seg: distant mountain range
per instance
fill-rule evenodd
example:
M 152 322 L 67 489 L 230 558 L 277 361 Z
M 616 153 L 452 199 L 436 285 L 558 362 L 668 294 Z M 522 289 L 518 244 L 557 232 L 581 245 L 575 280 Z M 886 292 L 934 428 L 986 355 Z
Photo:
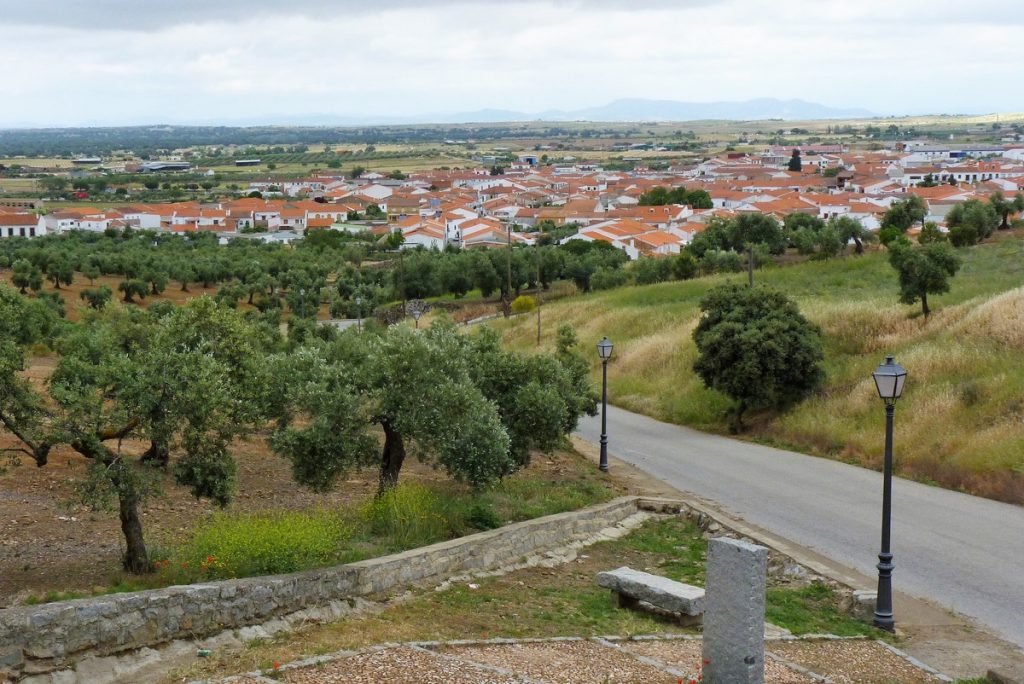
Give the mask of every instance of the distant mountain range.
M 444 112 L 415 115 L 343 115 L 327 113 L 278 113 L 227 119 L 210 117 L 170 120 L 162 119 L 162 123 L 177 126 L 349 126 L 494 123 L 539 121 L 562 122 L 574 121 L 613 122 L 725 120 L 763 120 L 776 119 L 789 121 L 827 119 L 870 118 L 878 115 L 861 108 L 838 108 L 798 99 L 782 100 L 771 98 L 760 98 L 743 101 L 691 102 L 630 98 L 615 100 L 605 105 L 571 110 L 551 110 L 532 112 L 490 108 L 460 112 Z M 91 120 L 70 127 L 66 124 L 18 122 L 0 129 L 133 126 L 146 125 L 146 121 L 130 120 Z
M 770 119 L 797 120 L 863 118 L 875 116 L 871 111 L 859 108 L 837 108 L 797 99 L 785 100 L 765 98 L 731 102 L 687 102 L 631 98 L 614 100 L 606 105 L 572 110 L 549 110 L 533 113 L 503 109 L 483 109 L 463 112 L 426 114 L 414 116 L 372 115 L 359 116 L 326 114 L 286 115 L 271 115 L 224 121 L 202 121 L 211 125 L 278 125 L 339 126 L 492 123 L 534 121 L 581 121 L 606 122 L 647 121 L 743 120 L 765 120 Z M 199 121 L 191 121 L 186 123 L 194 125 Z
M 510 121 L 533 120 L 571 121 L 580 120 L 601 122 L 650 121 L 737 120 L 754 120 L 777 119 L 791 120 L 872 117 L 873 113 L 864 109 L 841 109 L 797 99 L 787 100 L 764 98 L 733 102 L 711 102 L 705 103 L 632 98 L 615 100 L 606 105 L 569 111 L 551 110 L 535 114 L 498 110 L 483 110 L 453 115 L 457 121 Z

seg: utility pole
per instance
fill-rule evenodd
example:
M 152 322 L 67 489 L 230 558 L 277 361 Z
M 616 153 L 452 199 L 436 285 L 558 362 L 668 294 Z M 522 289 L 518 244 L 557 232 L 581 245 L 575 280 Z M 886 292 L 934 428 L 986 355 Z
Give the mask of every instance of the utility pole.
M 506 291 L 503 300 L 503 316 L 508 319 L 511 315 L 512 287 L 511 268 L 512 255 L 511 226 L 507 226 L 507 233 L 506 286 Z
M 536 262 L 537 270 L 536 296 L 537 312 L 537 346 L 539 347 L 541 343 L 541 293 L 542 289 L 541 280 L 541 251 L 540 247 L 535 245 L 534 249 L 537 251 L 537 258 Z

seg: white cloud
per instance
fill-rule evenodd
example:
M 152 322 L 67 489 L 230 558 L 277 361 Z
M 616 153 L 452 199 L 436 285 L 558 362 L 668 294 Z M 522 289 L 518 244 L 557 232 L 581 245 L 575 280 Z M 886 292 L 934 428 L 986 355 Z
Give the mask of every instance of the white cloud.
M 1024 110 L 1017 82 L 1024 55 L 1016 0 L 979 0 L 973 3 L 914 0 L 733 0 L 616 2 L 611 0 L 469 2 L 465 0 L 394 1 L 376 7 L 364 2 L 193 0 L 153 3 L 103 0 L 80 2 L 0 0 L 0 44 L 5 45 L 5 99 L 17 106 L 0 108 L 0 124 L 233 120 L 284 114 L 413 115 L 493 108 L 537 111 L 598 105 L 620 97 L 709 101 L 762 97 L 801 98 L 835 106 L 864 107 L 881 113 Z

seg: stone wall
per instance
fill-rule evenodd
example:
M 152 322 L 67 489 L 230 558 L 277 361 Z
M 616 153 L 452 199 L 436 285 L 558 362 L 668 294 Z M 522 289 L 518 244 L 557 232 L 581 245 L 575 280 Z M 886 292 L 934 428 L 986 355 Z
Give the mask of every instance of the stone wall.
M 439 581 L 455 575 L 498 568 L 591 537 L 637 513 L 642 503 L 638 497 L 623 497 L 598 506 L 536 519 L 398 554 L 340 566 L 285 575 L 232 580 L 0 610 L 0 682 L 4 671 L 18 673 L 45 672 L 61 668 L 84 656 L 103 656 L 264 623 L 277 617 L 336 602 L 379 593 L 414 584 Z

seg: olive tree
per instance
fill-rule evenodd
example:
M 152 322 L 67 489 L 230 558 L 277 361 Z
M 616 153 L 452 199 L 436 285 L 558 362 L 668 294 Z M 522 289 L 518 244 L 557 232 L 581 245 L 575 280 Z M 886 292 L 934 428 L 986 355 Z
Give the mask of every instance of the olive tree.
M 11 266 L 12 273 L 11 280 L 12 284 L 17 287 L 22 295 L 26 294 L 26 290 L 30 288 L 34 291 L 38 291 L 42 289 L 43 278 L 40 269 L 29 261 L 25 259 L 17 259 Z
M 462 335 L 449 323 L 438 323 L 422 333 L 398 325 L 378 334 L 346 332 L 330 342 L 314 340 L 289 355 L 277 356 L 273 375 L 278 384 L 272 403 L 278 421 L 270 442 L 275 451 L 291 461 L 295 480 L 319 491 L 330 489 L 346 470 L 378 463 L 379 495 L 397 486 L 406 455 L 413 450 L 418 458 L 441 465 L 454 477 L 478 487 L 487 485 L 526 465 L 531 450 L 550 451 L 575 424 L 581 412 L 594 411 L 595 399 L 587 380 L 585 362 L 575 363 L 569 349 L 550 356 L 523 357 L 502 349 L 491 332 L 472 340 Z M 370 429 L 375 424 L 384 433 L 381 447 Z
M 949 240 L 954 246 L 961 247 L 975 244 L 991 236 L 999 225 L 999 214 L 992 204 L 975 199 L 971 199 L 954 206 L 947 214 L 946 221 L 949 228 Z
M 252 341 L 253 335 L 239 314 L 219 307 L 206 297 L 156 315 L 133 308 L 110 306 L 89 315 L 53 343 L 61 357 L 43 389 L 36 389 L 25 376 L 24 349 L 7 339 L 0 346 L 0 427 L 17 441 L 21 453 L 43 468 L 53 447 L 64 444 L 88 462 L 87 478 L 79 493 L 90 505 L 117 507 L 125 543 L 124 568 L 137 574 L 152 570 L 139 511 L 146 497 L 157 491 L 161 472 L 119 446 L 124 439 L 148 440 L 158 450 L 178 453 L 173 470 L 174 478 L 198 497 L 208 497 L 225 506 L 233 492 L 235 467 L 227 448 L 231 439 L 248 431 L 258 421 L 265 392 L 263 365 Z
M 900 293 L 900 301 L 906 304 L 912 304 L 920 300 L 924 316 L 928 317 L 930 313 L 928 295 L 948 292 L 950 288 L 949 281 L 960 268 L 961 260 L 948 242 L 931 242 L 916 248 L 905 242 L 897 241 L 890 249 L 890 263 L 898 274 Z

